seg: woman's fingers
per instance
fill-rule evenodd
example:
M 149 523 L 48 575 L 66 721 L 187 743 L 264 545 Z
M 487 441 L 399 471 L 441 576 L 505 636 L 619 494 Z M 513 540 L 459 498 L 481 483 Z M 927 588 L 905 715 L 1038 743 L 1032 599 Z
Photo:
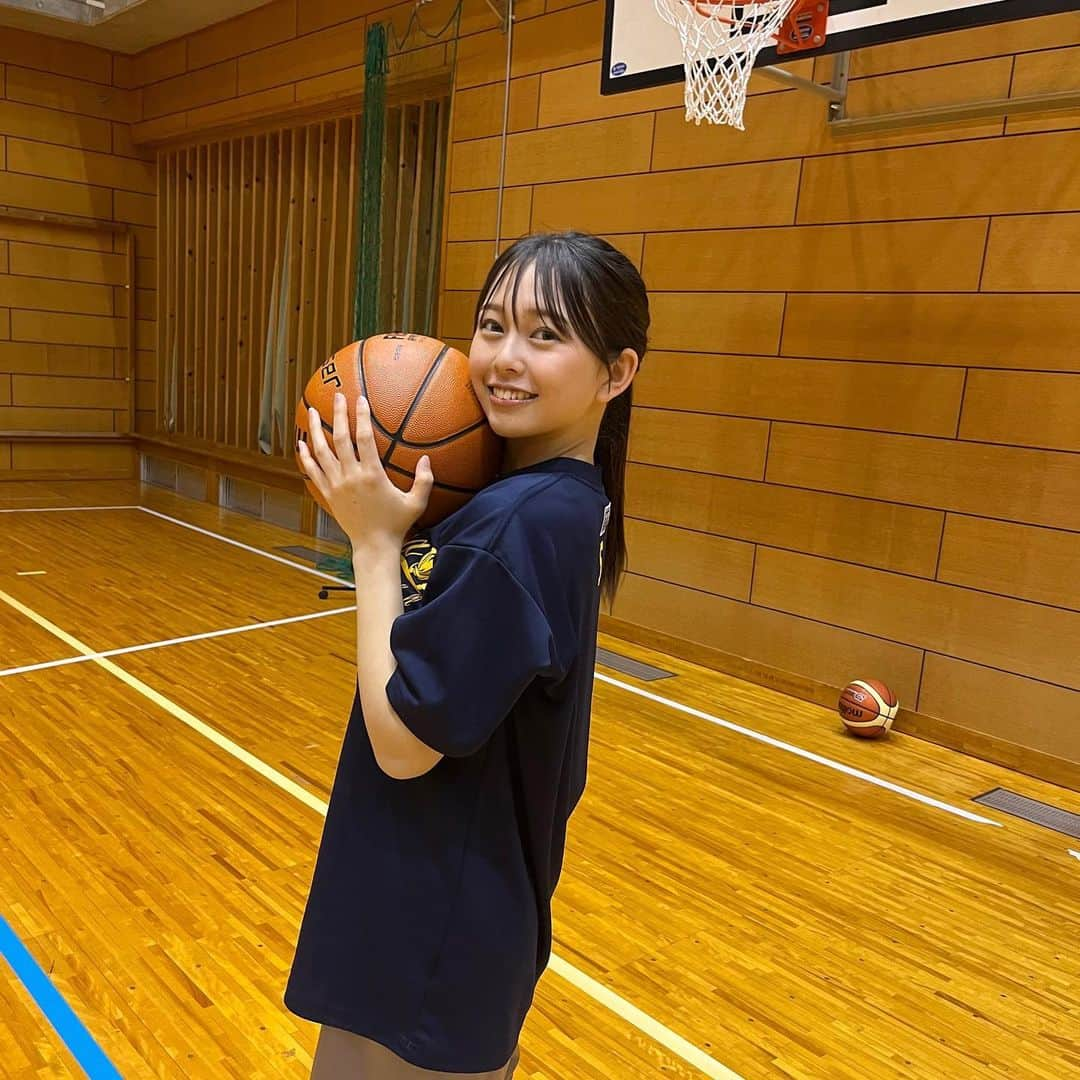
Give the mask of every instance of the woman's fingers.
M 357 402 L 356 412 L 357 416 L 355 438 L 356 453 L 362 467 L 366 469 L 370 468 L 382 473 L 383 468 L 375 441 L 370 415 L 370 410 L 366 397 L 360 396 Z
M 347 404 L 345 396 L 337 392 L 334 396 L 333 411 L 333 440 L 336 457 L 344 471 L 348 471 L 349 467 L 355 464 L 357 459 L 349 429 Z
M 308 435 L 311 453 L 328 480 L 334 480 L 340 473 L 341 469 L 340 462 L 327 442 L 323 429 L 321 416 L 316 408 L 312 407 L 309 411 Z

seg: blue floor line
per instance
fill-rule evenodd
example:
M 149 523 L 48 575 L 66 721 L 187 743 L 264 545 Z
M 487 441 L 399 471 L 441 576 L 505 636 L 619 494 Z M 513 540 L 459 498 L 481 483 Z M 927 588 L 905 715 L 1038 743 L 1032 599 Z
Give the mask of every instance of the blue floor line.
M 90 1080 L 122 1080 L 121 1075 L 99 1046 L 6 921 L 0 915 L 0 955 L 5 959 Z

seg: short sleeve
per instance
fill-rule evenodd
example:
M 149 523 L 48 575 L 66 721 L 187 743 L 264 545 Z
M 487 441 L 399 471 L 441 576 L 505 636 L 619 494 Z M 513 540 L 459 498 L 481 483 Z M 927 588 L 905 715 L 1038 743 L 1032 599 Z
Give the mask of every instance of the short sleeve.
M 539 676 L 559 676 L 557 652 L 548 620 L 534 598 L 498 558 L 482 548 L 447 545 L 437 552 L 422 605 L 399 616 L 391 627 L 390 646 L 398 665 L 386 685 L 387 699 L 397 715 L 418 739 L 448 757 L 463 757 L 478 751 L 506 716 L 529 684 Z

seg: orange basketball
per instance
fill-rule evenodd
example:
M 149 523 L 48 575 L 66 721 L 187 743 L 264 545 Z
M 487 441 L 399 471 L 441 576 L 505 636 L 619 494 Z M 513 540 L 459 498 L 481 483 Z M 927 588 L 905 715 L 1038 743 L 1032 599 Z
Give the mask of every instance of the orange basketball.
M 843 689 L 838 704 L 838 710 L 845 725 L 852 734 L 865 738 L 880 738 L 887 734 L 900 707 L 894 692 L 885 684 L 876 680 L 854 680 Z
M 375 442 L 387 476 L 401 491 L 411 489 L 417 464 L 425 454 L 429 457 L 434 479 L 428 506 L 413 528 L 430 528 L 454 512 L 496 477 L 502 460 L 504 442 L 491 428 L 471 384 L 467 356 L 438 340 L 417 334 L 389 333 L 355 342 L 338 351 L 311 376 L 296 410 L 297 441 L 308 439 L 308 406 L 319 409 L 328 443 L 332 444 L 334 394 L 340 390 L 347 399 L 350 431 L 355 443 L 356 405 L 360 394 L 368 399 Z M 324 510 L 330 509 L 305 475 L 307 489 Z M 297 451 L 297 466 L 304 471 Z

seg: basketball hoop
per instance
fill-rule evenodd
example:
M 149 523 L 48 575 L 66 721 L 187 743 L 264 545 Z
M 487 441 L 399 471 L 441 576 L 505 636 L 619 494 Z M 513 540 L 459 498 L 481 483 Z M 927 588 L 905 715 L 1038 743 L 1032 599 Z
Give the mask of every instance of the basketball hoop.
M 775 43 L 780 26 L 794 4 L 792 0 L 654 0 L 658 13 L 678 30 L 681 39 L 685 66 L 685 98 L 687 119 L 699 124 L 703 119 L 716 124 L 727 124 L 744 131 L 743 114 L 750 75 L 760 49 Z

